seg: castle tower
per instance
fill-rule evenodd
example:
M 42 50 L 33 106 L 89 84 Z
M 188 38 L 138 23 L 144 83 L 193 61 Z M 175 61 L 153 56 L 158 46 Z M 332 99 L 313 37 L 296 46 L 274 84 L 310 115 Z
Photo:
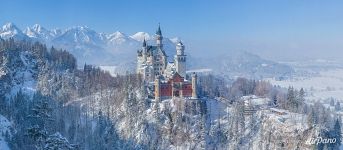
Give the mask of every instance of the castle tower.
M 147 58 L 147 47 L 145 39 L 144 39 L 141 50 L 138 50 L 137 53 L 137 74 L 143 74 L 144 77 L 146 75 L 142 72 L 144 72 L 142 69 L 143 64 L 146 64 Z
M 176 72 L 178 72 L 182 77 L 186 78 L 186 55 L 184 55 L 184 51 L 185 47 L 181 41 L 180 40 L 176 46 L 176 55 L 174 56 L 174 60 L 176 68 Z
M 142 52 L 143 51 L 139 50 L 137 52 L 137 71 L 136 69 L 137 74 L 141 74 L 141 68 L 143 63 L 143 59 Z
M 162 42 L 163 38 L 162 33 L 160 27 L 160 23 L 156 32 L 156 43 L 158 47 L 162 49 L 163 45 Z
M 147 44 L 145 38 L 144 38 L 142 46 L 142 49 L 143 61 L 146 61 L 147 59 Z
M 157 76 L 155 80 L 155 101 L 158 102 L 161 100 L 160 93 L 160 76 Z
M 197 91 L 197 73 L 196 75 L 193 71 L 192 76 L 192 98 L 197 99 L 198 98 Z

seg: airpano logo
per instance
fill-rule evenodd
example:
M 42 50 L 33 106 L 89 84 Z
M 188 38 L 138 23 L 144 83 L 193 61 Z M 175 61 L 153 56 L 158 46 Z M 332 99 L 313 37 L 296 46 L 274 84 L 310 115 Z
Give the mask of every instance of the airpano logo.
M 316 144 L 314 145 L 323 144 L 332 144 L 337 142 L 337 139 L 335 138 L 328 138 L 318 137 L 316 138 L 311 138 L 306 141 L 306 144 L 312 145 Z M 342 139 L 341 140 L 342 142 Z

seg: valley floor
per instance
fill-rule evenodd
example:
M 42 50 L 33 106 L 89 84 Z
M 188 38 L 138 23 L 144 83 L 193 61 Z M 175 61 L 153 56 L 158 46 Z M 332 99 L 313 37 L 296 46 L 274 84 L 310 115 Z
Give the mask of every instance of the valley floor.
M 304 88 L 307 94 L 307 98 L 308 102 L 314 102 L 318 100 L 324 102 L 328 103 L 328 98 L 333 98 L 339 100 L 343 102 L 343 69 L 331 69 L 333 70 L 320 71 L 318 75 L 303 77 L 305 76 L 297 76 L 290 79 L 284 80 L 276 80 L 271 78 L 267 79 L 265 80 L 267 80 L 274 85 L 276 85 L 287 88 L 290 86 L 292 86 L 297 89 Z

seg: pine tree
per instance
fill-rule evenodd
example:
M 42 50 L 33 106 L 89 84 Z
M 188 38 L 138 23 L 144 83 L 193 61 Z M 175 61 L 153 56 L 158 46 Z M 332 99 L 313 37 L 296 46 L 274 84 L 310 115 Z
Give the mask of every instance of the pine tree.
M 48 136 L 48 137 L 46 141 L 44 146 L 44 150 L 73 150 L 74 148 L 65 137 L 64 137 L 59 133 L 58 132 L 56 133 Z
M 36 148 L 39 149 L 43 149 L 45 141 L 48 136 L 47 126 L 46 125 L 48 121 L 53 121 L 52 116 L 52 109 L 49 105 L 48 100 L 49 99 L 43 96 L 41 96 L 38 92 L 35 97 L 35 101 L 37 101 L 37 104 L 32 108 L 32 112 L 29 116 L 29 118 L 32 118 L 33 120 L 34 125 L 28 128 L 27 130 L 29 137 L 31 137 L 36 143 Z
M 303 103 L 305 100 L 305 92 L 303 88 L 301 88 L 299 92 L 299 98 L 298 99 L 300 103 Z
M 287 96 L 287 108 L 292 111 L 295 111 L 298 107 L 296 100 L 296 97 L 295 92 L 293 87 L 289 87 L 288 89 Z
M 307 121 L 309 126 L 311 127 L 316 124 L 317 124 L 318 121 L 316 113 L 313 107 L 311 107 L 311 108 L 308 115 L 307 116 Z
M 299 113 L 303 113 L 304 112 L 304 108 L 302 107 L 304 107 L 305 99 L 305 92 L 303 88 L 301 88 L 298 94 L 297 101 L 297 110 Z
M 333 138 L 337 139 L 336 140 L 336 141 L 333 145 L 333 149 L 339 149 L 339 148 L 341 144 L 341 137 L 342 139 L 341 130 L 341 125 L 339 119 L 336 119 L 332 133 Z
M 275 93 L 272 97 L 273 105 L 277 107 L 278 105 L 277 98 L 277 94 Z
M 334 107 L 333 106 L 335 105 L 334 98 L 331 97 L 330 100 L 330 106 Z
M 340 103 L 341 102 L 337 101 L 335 107 L 336 112 L 337 111 L 341 111 L 341 108 Z

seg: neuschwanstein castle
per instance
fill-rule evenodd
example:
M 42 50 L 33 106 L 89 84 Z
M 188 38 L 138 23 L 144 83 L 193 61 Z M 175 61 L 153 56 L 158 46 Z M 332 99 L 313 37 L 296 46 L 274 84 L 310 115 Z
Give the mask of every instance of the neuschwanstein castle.
M 184 44 L 180 40 L 176 46 L 176 54 L 174 57 L 174 62 L 168 62 L 166 53 L 163 47 L 163 38 L 161 30 L 159 26 L 156 32 L 156 46 L 148 45 L 145 39 L 144 39 L 141 50 L 137 50 L 137 73 L 141 75 L 146 82 L 154 85 L 154 92 L 155 100 L 158 100 L 175 97 L 180 97 L 197 98 L 197 75 L 192 72 L 191 81 L 186 80 L 186 56 L 184 52 L 185 48 Z

